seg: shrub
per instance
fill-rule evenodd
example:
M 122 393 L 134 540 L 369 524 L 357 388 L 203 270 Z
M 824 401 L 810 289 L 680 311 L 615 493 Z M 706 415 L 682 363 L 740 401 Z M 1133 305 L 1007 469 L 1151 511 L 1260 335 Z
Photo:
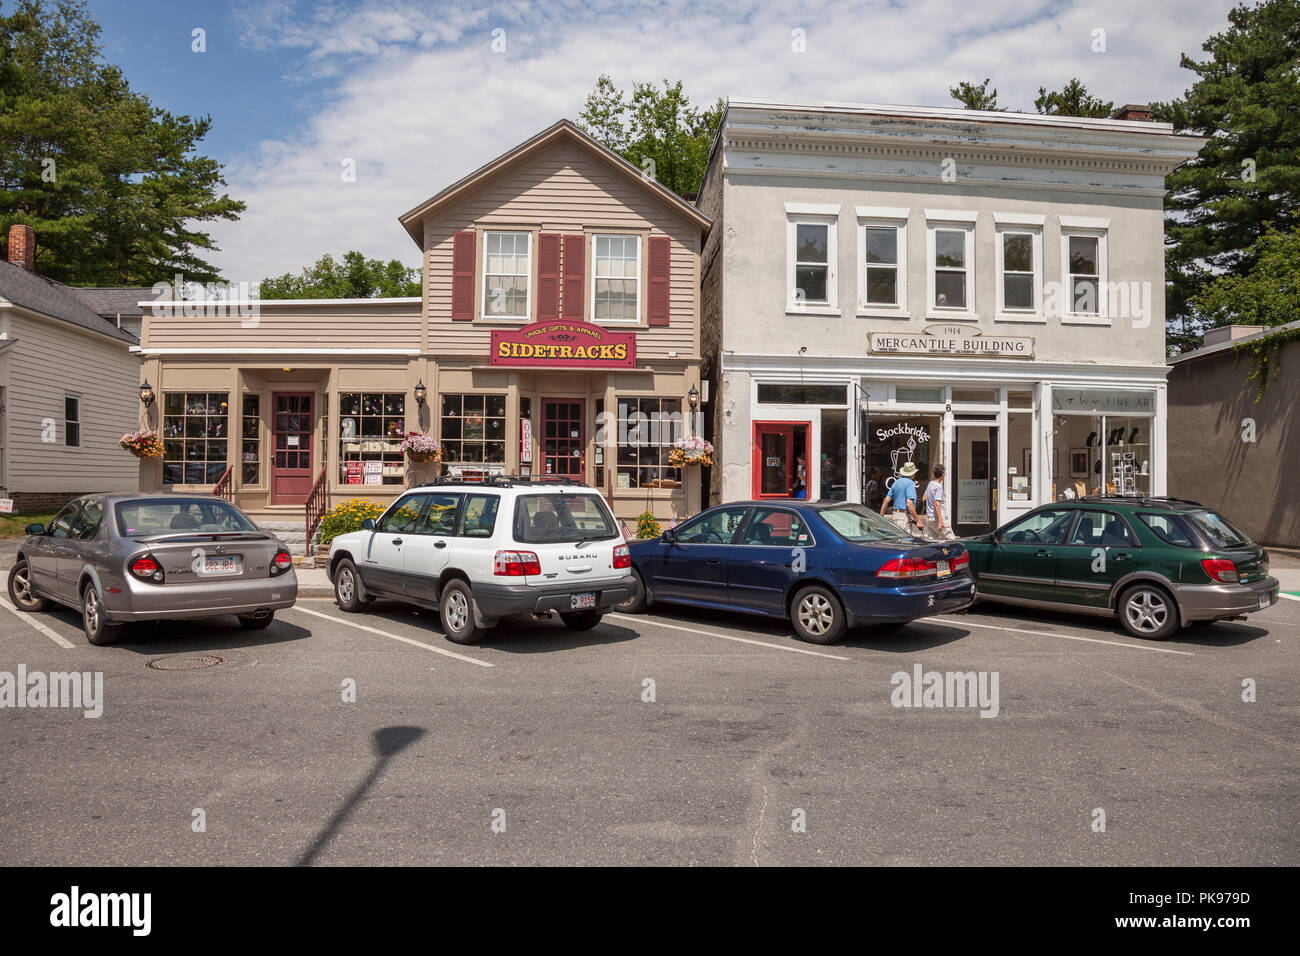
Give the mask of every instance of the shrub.
M 354 497 L 341 502 L 324 515 L 319 526 L 320 542 L 327 545 L 338 535 L 360 530 L 362 521 L 368 518 L 377 519 L 386 510 L 384 505 L 367 499 Z
M 637 516 L 637 537 L 640 539 L 650 539 L 658 537 L 662 531 L 661 524 L 655 517 L 651 511 L 648 510 Z

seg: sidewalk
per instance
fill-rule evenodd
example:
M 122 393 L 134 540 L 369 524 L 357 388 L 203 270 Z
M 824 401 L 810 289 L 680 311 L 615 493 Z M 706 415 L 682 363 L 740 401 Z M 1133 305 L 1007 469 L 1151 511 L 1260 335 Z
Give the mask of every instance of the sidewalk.
M 322 567 L 311 568 L 298 567 L 294 570 L 298 581 L 298 598 L 327 598 L 335 596 L 333 587 L 328 578 L 327 571 Z

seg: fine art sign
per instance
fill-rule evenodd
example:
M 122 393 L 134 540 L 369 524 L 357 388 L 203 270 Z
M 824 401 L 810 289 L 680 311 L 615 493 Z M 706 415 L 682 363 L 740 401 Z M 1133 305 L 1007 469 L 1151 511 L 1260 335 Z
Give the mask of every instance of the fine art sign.
M 517 329 L 491 331 L 491 350 L 489 364 L 495 366 L 563 368 L 635 368 L 635 333 L 609 330 L 600 326 L 583 322 L 563 320 L 547 320 L 530 324 Z
M 870 353 L 881 354 L 954 356 L 977 358 L 1033 358 L 1034 337 L 991 335 L 983 335 L 977 329 L 956 325 L 929 325 L 921 333 L 907 332 L 871 332 L 869 338 Z

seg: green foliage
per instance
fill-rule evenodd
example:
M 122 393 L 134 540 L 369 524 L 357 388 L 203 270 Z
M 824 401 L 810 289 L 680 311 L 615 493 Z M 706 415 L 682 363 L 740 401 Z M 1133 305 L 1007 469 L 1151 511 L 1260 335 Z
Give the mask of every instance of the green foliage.
M 990 78 L 986 78 L 983 82 L 977 85 L 968 81 L 960 81 L 957 86 L 948 88 L 950 95 L 967 109 L 991 111 L 1006 111 L 1006 107 L 1000 107 L 997 101 L 998 93 L 996 88 L 989 90 Z
M 1184 53 L 1180 64 L 1199 77 L 1181 100 L 1153 104 L 1153 118 L 1173 123 L 1176 130 L 1210 137 L 1197 158 L 1174 171 L 1167 179 L 1166 213 L 1168 316 L 1193 327 L 1217 324 L 1211 317 L 1198 315 L 1193 299 L 1222 273 L 1246 274 L 1263 248 L 1255 246 L 1270 224 L 1287 232 L 1300 226 L 1300 83 L 1296 67 L 1300 54 L 1300 0 L 1268 0 L 1255 6 L 1240 5 L 1228 13 L 1229 28 L 1202 44 L 1209 57 L 1199 62 Z
M 678 195 L 694 194 L 700 188 L 712 143 L 724 109 L 721 98 L 705 110 L 692 107 L 680 80 L 671 85 L 665 78 L 662 91 L 650 83 L 635 83 L 630 97 L 616 87 L 608 75 L 601 75 L 579 114 L 579 126 L 601 144 L 620 154 Z
M 360 530 L 362 521 L 368 518 L 377 520 L 383 513 L 385 508 L 382 504 L 366 499 L 354 497 L 338 504 L 323 516 L 319 526 L 320 542 L 327 545 L 338 535 Z
M 1046 114 L 1098 118 L 1108 117 L 1114 109 L 1114 103 L 1091 96 L 1080 79 L 1076 77 L 1068 81 L 1060 91 L 1049 91 L 1044 87 L 1039 87 L 1039 95 L 1035 100 L 1035 107 L 1040 114 Z
M 340 263 L 327 253 L 296 275 L 290 273 L 262 280 L 259 295 L 265 299 L 315 299 L 398 297 L 417 296 L 421 294 L 420 270 L 409 268 L 396 259 L 385 263 L 377 259 L 368 259 L 360 252 L 354 250 L 345 253 Z
M 211 127 L 211 119 L 174 115 L 153 106 L 148 96 L 133 91 L 119 69 L 102 61 L 99 26 L 80 0 L 19 0 L 8 15 L 0 14 L 0 241 L 14 222 L 31 225 L 37 234 L 37 270 L 67 283 L 147 285 L 182 274 L 191 281 L 214 282 L 220 277 L 203 256 L 216 245 L 194 225 L 215 220 L 235 220 L 246 206 L 220 191 L 225 184 L 219 163 L 194 151 Z
M 1273 327 L 1285 325 L 1300 319 L 1300 232 L 1282 233 L 1269 226 L 1253 250 L 1253 263 L 1242 273 L 1221 275 L 1204 286 L 1189 302 L 1211 327 L 1233 324 Z M 1250 354 L 1252 362 L 1247 381 L 1259 380 L 1257 399 L 1263 394 L 1269 380 L 1278 374 L 1282 345 L 1300 336 L 1300 330 L 1289 329 L 1233 346 L 1239 354 Z
M 637 535 L 638 539 L 652 539 L 658 537 L 662 532 L 662 526 L 651 511 L 648 510 L 637 516 Z

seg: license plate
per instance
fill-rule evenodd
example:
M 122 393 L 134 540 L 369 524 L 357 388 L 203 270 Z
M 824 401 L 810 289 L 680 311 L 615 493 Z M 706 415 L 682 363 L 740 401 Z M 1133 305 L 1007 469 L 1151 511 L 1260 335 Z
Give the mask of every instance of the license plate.
M 937 576 L 941 578 L 950 574 L 951 572 L 949 560 L 939 560 L 937 563 Z
M 235 556 L 224 556 L 222 557 L 205 557 L 203 565 L 203 575 L 225 575 L 238 573 L 238 565 Z
M 1271 594 L 1266 593 L 1259 597 L 1259 609 L 1265 609 L 1269 607 L 1271 603 Z
M 571 595 L 571 610 L 591 609 L 595 607 L 596 599 L 596 594 L 593 592 Z

